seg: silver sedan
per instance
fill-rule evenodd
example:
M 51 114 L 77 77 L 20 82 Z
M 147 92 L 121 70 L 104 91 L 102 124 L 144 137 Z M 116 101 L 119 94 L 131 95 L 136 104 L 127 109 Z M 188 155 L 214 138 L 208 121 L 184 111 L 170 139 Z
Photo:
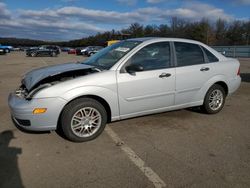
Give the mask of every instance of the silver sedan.
M 35 131 L 55 130 L 61 128 L 68 139 L 77 142 L 92 140 L 101 134 L 108 122 L 139 116 L 184 108 L 198 106 L 206 113 L 211 114 L 219 112 L 223 107 L 227 96 L 236 91 L 241 82 L 238 60 L 226 57 L 202 43 L 190 40 L 171 38 L 137 38 L 119 42 L 103 49 L 82 63 L 69 63 L 41 68 L 30 71 L 22 79 L 20 88 L 9 96 L 9 104 L 14 123 L 23 129 Z

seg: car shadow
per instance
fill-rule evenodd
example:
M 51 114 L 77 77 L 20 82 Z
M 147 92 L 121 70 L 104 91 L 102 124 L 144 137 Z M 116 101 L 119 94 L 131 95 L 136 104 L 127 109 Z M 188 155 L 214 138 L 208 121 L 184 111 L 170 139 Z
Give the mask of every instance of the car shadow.
M 57 135 L 66 140 L 70 141 L 66 136 L 63 131 L 62 129 L 62 125 L 60 119 L 61 121 L 61 117 L 60 115 L 58 123 L 57 128 L 55 131 Z
M 241 73 L 240 75 L 242 79 L 242 82 L 250 82 L 250 73 Z
M 190 112 L 193 112 L 201 114 L 205 114 L 203 110 L 202 110 L 200 106 L 196 106 L 198 107 L 191 107 L 184 109 Z
M 20 172 L 18 166 L 18 155 L 22 154 L 22 149 L 20 148 L 14 147 L 10 147 L 10 143 L 12 139 L 16 139 L 14 137 L 13 131 L 9 130 L 0 133 L 0 187 L 17 187 L 21 188 L 24 187 L 22 183 L 22 178 L 21 180 Z

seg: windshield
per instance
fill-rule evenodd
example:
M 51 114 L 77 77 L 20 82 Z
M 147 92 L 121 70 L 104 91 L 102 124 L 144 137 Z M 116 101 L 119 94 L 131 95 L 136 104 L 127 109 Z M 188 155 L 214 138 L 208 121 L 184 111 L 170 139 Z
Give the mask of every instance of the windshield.
M 121 42 L 114 44 L 101 50 L 97 53 L 82 63 L 87 64 L 102 69 L 109 69 L 118 61 L 130 51 L 139 44 L 142 42 L 136 41 L 121 41 Z

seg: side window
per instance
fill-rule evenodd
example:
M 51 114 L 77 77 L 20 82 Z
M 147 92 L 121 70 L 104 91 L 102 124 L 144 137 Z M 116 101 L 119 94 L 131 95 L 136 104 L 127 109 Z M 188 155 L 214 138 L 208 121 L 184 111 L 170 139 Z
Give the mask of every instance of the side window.
M 217 57 L 213 55 L 210 51 L 203 47 L 202 48 L 204 51 L 210 63 L 211 62 L 218 62 L 219 61 Z
M 166 68 L 170 67 L 170 46 L 169 42 L 160 42 L 156 43 L 150 44 L 141 49 L 129 59 L 128 63 L 131 65 L 140 65 L 142 66 L 144 71 L 160 69 Z
M 205 63 L 204 59 L 204 55 L 202 50 L 198 45 L 190 43 L 178 42 L 174 42 L 178 66 L 187 66 L 201 64 Z

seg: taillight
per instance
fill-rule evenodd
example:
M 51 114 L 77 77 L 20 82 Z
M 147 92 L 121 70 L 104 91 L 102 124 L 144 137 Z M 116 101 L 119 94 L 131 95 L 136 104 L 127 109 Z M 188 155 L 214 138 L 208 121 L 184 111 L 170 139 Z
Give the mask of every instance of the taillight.
M 241 75 L 240 74 L 240 67 L 239 67 L 237 72 L 237 76 Z

